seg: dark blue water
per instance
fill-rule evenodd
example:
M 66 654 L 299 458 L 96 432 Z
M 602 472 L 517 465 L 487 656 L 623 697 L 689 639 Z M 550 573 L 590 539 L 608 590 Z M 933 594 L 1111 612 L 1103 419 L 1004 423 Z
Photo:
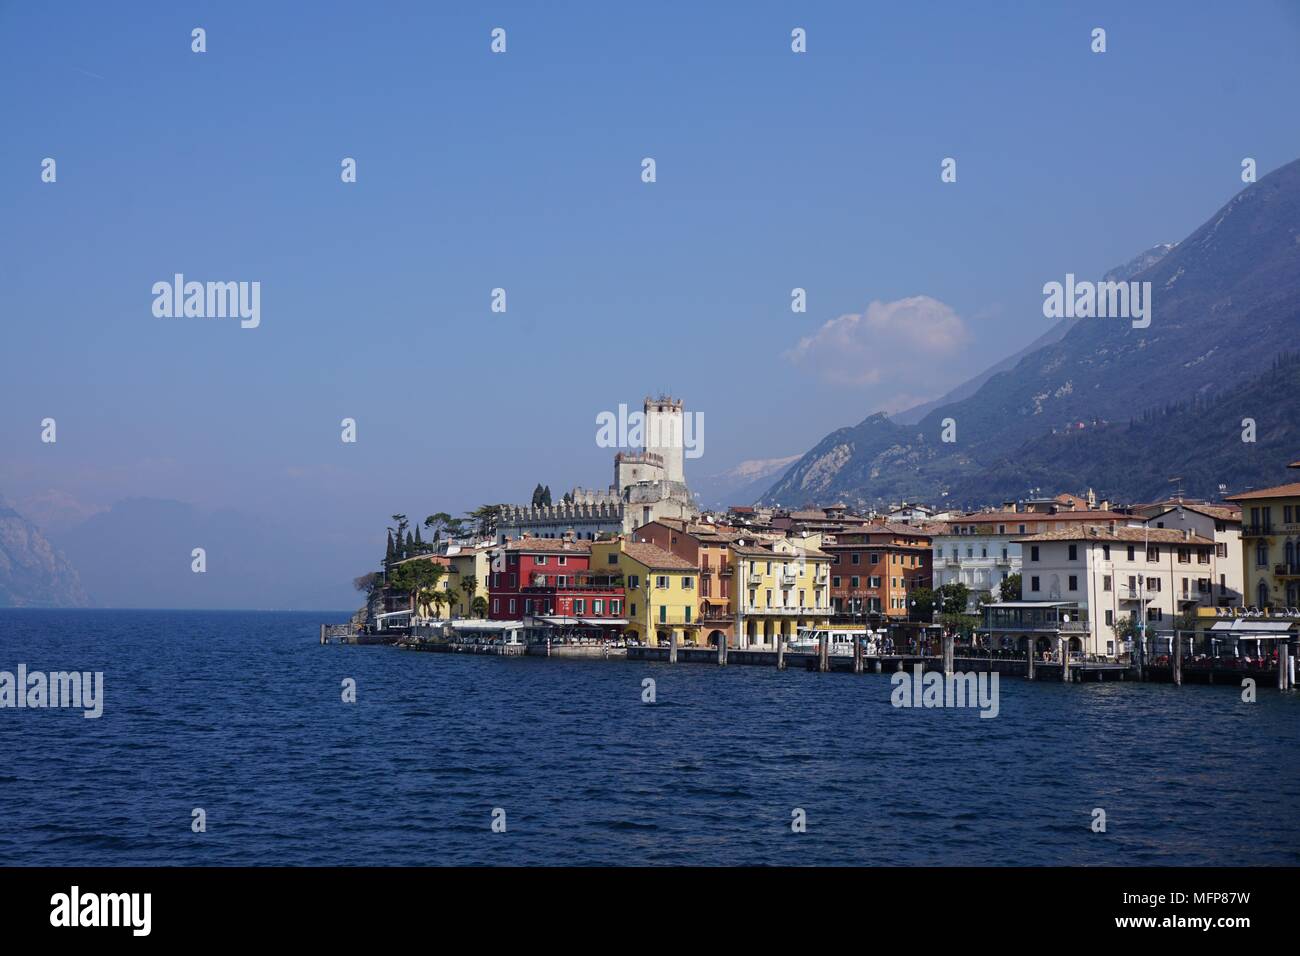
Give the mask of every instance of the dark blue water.
M 1001 716 L 979 720 L 976 710 L 900 710 L 889 706 L 889 678 L 755 668 L 491 658 L 317 644 L 319 615 L 259 613 L 0 611 L 0 669 L 105 671 L 105 716 L 87 721 L 78 710 L 0 710 L 0 861 L 6 864 L 1293 864 L 1300 862 L 1300 697 L 1265 689 L 1251 706 L 1230 688 L 1001 682 Z M 641 703 L 641 680 L 656 679 L 658 704 Z M 341 680 L 356 679 L 358 703 L 341 702 Z M 1093 807 L 1107 812 L 1107 833 L 1090 832 Z M 207 833 L 191 833 L 191 810 L 207 811 Z M 790 831 L 795 806 L 807 811 L 807 833 Z M 506 810 L 506 833 L 489 828 L 496 807 Z

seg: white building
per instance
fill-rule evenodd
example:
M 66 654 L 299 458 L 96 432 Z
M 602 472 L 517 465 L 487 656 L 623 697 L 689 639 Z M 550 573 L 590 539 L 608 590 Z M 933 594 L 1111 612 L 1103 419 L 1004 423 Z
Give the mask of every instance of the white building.
M 1111 525 L 1086 525 L 1019 538 L 1023 556 L 1022 593 L 1025 601 L 1076 602 L 1088 622 L 1084 632 L 1070 636 L 1070 650 L 1112 659 L 1124 650 L 1118 627 L 1123 618 L 1146 619 L 1149 632 L 1170 632 L 1177 617 L 1217 603 L 1215 585 L 1221 572 L 1226 575 L 1229 560 L 1217 557 L 1214 539 L 1185 529 Z
M 971 591 L 968 610 L 977 610 L 980 596 L 987 594 L 995 600 L 1001 600 L 1000 585 L 1008 576 L 1022 572 L 1022 553 L 1018 539 L 1024 536 L 1064 530 L 1086 524 L 1124 524 L 1137 519 L 1107 511 L 1061 511 L 1053 513 L 997 511 L 955 516 L 942 525 L 931 527 L 933 555 L 932 586 L 936 589 L 949 584 L 963 584 Z M 1025 591 L 1025 600 L 1031 599 Z
M 1241 606 L 1244 600 L 1245 578 L 1242 557 L 1242 517 L 1239 509 L 1220 505 L 1180 502 L 1149 517 L 1150 527 L 1190 530 L 1201 536 L 1215 540 L 1216 564 L 1217 571 L 1214 580 L 1214 604 L 1218 606 Z

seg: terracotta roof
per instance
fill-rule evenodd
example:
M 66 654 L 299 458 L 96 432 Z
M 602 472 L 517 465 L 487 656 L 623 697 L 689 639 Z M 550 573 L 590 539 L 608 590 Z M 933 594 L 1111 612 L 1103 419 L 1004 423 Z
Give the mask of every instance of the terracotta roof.
M 1128 543 L 1178 544 L 1197 545 L 1214 545 L 1214 540 L 1194 534 L 1187 538 L 1181 530 L 1155 528 L 1140 526 L 1117 526 L 1113 531 L 1107 526 L 1083 526 L 1078 528 L 1062 529 L 1012 539 L 1018 542 L 1078 541 L 1083 540 L 1114 541 Z
M 1177 502 L 1169 505 L 1166 509 L 1151 516 L 1151 520 L 1176 510 L 1180 508 L 1220 520 L 1241 522 L 1242 518 L 1240 507 L 1197 503 Z
M 423 554 L 409 557 L 392 562 L 393 566 L 421 560 L 425 560 L 446 566 L 449 562 L 449 558 L 447 556 L 432 554 Z
M 1300 482 L 1280 485 L 1226 496 L 1225 500 L 1229 501 L 1252 500 L 1266 498 L 1300 496 Z
M 627 555 L 642 564 L 654 570 L 696 570 L 695 565 L 681 557 L 650 543 L 632 542 L 624 542 L 622 550 Z
M 1127 520 L 1132 516 L 1109 511 L 1081 511 L 1062 511 L 1054 513 L 1044 512 L 984 512 L 955 516 L 949 519 L 947 523 L 953 525 L 988 523 L 1015 523 L 1041 521 L 1094 521 Z
M 530 537 L 511 540 L 506 543 L 506 549 L 511 552 L 540 553 L 564 552 L 581 553 L 589 553 L 591 542 L 587 540 L 570 541 L 559 538 L 536 538 Z

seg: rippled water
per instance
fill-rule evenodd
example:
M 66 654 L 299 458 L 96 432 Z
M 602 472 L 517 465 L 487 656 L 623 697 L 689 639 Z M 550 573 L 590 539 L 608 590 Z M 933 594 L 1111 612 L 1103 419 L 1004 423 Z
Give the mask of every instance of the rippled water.
M 491 658 L 317 644 L 319 615 L 261 613 L 0 611 L 0 670 L 104 670 L 105 716 L 87 721 L 76 711 L 0 709 L 0 860 L 13 864 L 1289 864 L 1300 863 L 1300 697 L 1266 689 L 1248 706 L 1232 688 L 1001 682 L 1001 716 L 981 720 L 976 710 L 892 709 L 888 676 L 709 666 Z M 358 703 L 341 703 L 341 680 L 356 679 Z M 640 702 L 644 677 L 657 680 L 657 704 Z M 207 833 L 191 833 L 191 810 L 207 812 Z M 1090 830 L 1094 807 L 1107 811 L 1107 833 Z M 807 811 L 807 833 L 790 831 L 795 807 Z M 489 829 L 496 806 L 506 810 L 506 834 Z

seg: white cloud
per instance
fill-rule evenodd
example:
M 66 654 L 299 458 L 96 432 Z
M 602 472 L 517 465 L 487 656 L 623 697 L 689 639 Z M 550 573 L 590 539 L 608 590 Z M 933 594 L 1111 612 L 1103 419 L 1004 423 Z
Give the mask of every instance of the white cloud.
M 909 403 L 918 394 L 941 394 L 955 383 L 947 373 L 955 369 L 971 336 L 964 322 L 950 306 L 923 294 L 890 302 L 872 301 L 863 314 L 847 314 L 826 322 L 815 334 L 802 338 L 796 346 L 783 354 L 787 360 L 829 384 L 853 387 L 881 386 L 907 393 Z M 886 404 L 898 407 L 901 394 Z

